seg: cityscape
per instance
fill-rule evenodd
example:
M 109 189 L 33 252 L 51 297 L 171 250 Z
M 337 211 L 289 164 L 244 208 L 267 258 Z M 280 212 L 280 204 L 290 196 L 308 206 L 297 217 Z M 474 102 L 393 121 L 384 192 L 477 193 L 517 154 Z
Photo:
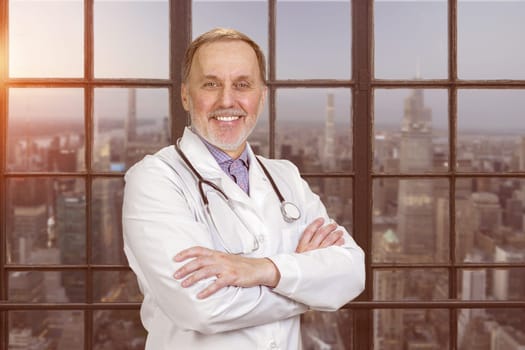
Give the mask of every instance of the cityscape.
M 86 182 L 73 176 L 9 177 L 7 184 L 7 264 L 85 265 L 87 236 L 86 205 L 91 209 L 91 264 L 127 264 L 123 254 L 120 222 L 123 182 L 119 176 L 96 176 L 92 183 L 91 203 L 86 203 Z M 450 255 L 449 183 L 447 178 L 380 178 L 373 179 L 372 261 L 379 263 L 448 263 Z M 525 192 L 524 179 L 488 177 L 475 178 L 461 177 L 455 183 L 456 237 L 455 259 L 457 263 L 525 262 L 524 206 Z M 443 137 L 444 131 L 433 127 L 432 109 L 425 104 L 425 89 L 407 90 L 398 127 L 375 125 L 373 148 L 374 171 L 378 173 L 441 173 L 448 169 L 448 140 Z M 111 119 L 95 117 L 91 167 L 99 171 L 121 173 L 145 155 L 171 143 L 169 117 L 162 113 L 146 116 L 136 113 L 140 89 L 123 89 L 127 107 L 124 113 Z M 319 122 L 300 124 L 282 121 L 276 137 L 276 156 L 292 160 L 303 173 L 352 171 L 352 142 L 350 124 L 339 124 L 334 93 L 328 92 L 325 98 L 325 111 Z M 40 171 L 73 173 L 84 170 L 85 144 L 82 126 L 74 125 L 57 130 L 34 127 L 41 135 L 25 135 L 16 125 L 21 116 L 13 115 L 8 135 L 7 168 L 11 172 Z M 443 349 L 449 346 L 449 311 L 437 309 L 373 309 L 373 349 Z M 42 311 L 14 311 L 9 313 L 9 349 L 73 349 L 83 346 L 84 314 L 80 311 Z M 458 314 L 458 349 L 511 350 L 525 346 L 525 332 L 520 309 L 459 309 Z M 374 300 L 449 300 L 449 276 L 446 268 L 377 268 L 372 275 Z M 9 301 L 49 303 L 86 302 L 85 271 L 70 269 L 63 271 L 14 271 L 9 274 Z M 458 138 L 457 159 L 459 171 L 520 171 L 525 169 L 525 136 L 485 134 Z M 459 271 L 457 297 L 461 300 L 522 300 L 525 295 L 525 268 L 467 268 Z M 145 334 L 136 311 L 104 310 L 93 312 L 93 349 L 143 349 Z M 335 313 L 309 312 L 302 316 L 304 349 L 349 349 L 352 341 L 352 311 L 342 310 Z M 352 232 L 352 183 L 350 178 L 306 177 L 309 184 L 321 197 L 331 217 Z M 142 298 L 134 276 L 130 271 L 94 271 L 92 297 L 95 302 L 140 302 Z M 262 122 L 251 136 L 251 144 L 256 153 L 269 154 L 267 130 Z
M 44 1 L 8 0 L 6 35 L 7 78 L 29 78 L 28 86 L 7 83 L 7 119 L 5 171 L 16 174 L 5 177 L 5 206 L 6 251 L 0 253 L 8 265 L 24 265 L 7 271 L 8 302 L 33 303 L 108 303 L 108 310 L 16 310 L 6 312 L 8 333 L 0 337 L 10 350 L 67 350 L 84 348 L 89 328 L 93 350 L 144 350 L 146 333 L 137 310 L 110 309 L 110 303 L 141 302 L 142 298 L 134 273 L 117 266 L 128 264 L 122 250 L 121 208 L 123 192 L 123 172 L 143 157 L 173 142 L 169 109 L 171 88 L 94 87 L 93 111 L 84 112 L 85 89 L 59 84 L 56 78 L 90 78 L 84 64 L 90 64 L 94 79 L 170 79 L 170 39 L 173 20 L 170 1 Z M 525 267 L 461 267 L 453 278 L 448 267 L 424 267 L 431 264 L 460 264 L 525 263 L 525 178 L 511 173 L 525 171 L 525 91 L 518 81 L 515 88 L 457 88 L 456 165 L 457 173 L 474 172 L 487 176 L 457 176 L 452 184 L 446 174 L 450 169 L 450 146 L 448 89 L 373 89 L 372 218 L 361 218 L 352 216 L 354 203 L 352 178 L 354 150 L 351 107 L 352 97 L 350 88 L 276 88 L 275 157 L 291 160 L 305 174 L 338 173 L 332 177 L 304 176 L 314 192 L 319 194 L 331 217 L 353 233 L 355 220 L 371 220 L 371 263 L 385 266 L 372 268 L 372 301 L 434 301 L 451 300 L 466 301 L 523 301 L 525 297 Z M 449 35 L 456 36 L 457 79 L 478 80 L 483 87 L 492 79 L 524 79 L 525 46 L 519 44 L 525 31 L 525 1 L 405 1 L 373 0 L 369 9 L 373 24 L 373 79 L 413 79 L 445 79 L 450 78 Z M 355 1 L 274 1 L 272 15 L 268 0 L 247 1 L 191 0 L 192 37 L 218 26 L 236 28 L 253 37 L 268 57 L 273 44 L 273 68 L 278 82 L 299 79 L 352 79 L 354 37 Z M 372 309 L 372 342 L 374 350 L 520 350 L 525 348 L 524 308 L 461 308 L 453 311 L 431 307 L 427 309 Z M 334 313 L 309 311 L 302 316 L 302 341 L 304 350 L 350 350 L 355 339 L 353 310 L 344 309 Z M 267 156 L 271 153 L 267 107 L 250 139 L 254 152 Z M 34 78 L 51 79 L 48 88 L 30 87 Z M 457 22 L 455 28 L 450 22 L 450 6 L 456 7 Z M 433 176 L 385 177 L 376 175 L 400 175 L 428 174 Z M 455 233 L 451 233 L 451 207 L 455 216 Z M 451 326 L 457 329 L 457 340 L 450 335 Z M 86 127 L 92 128 L 92 138 L 86 138 Z M 504 177 L 488 176 L 495 172 L 506 172 Z M 93 119 L 85 124 L 86 113 L 93 113 Z M 127 80 L 115 80 L 115 85 L 125 85 Z M 449 196 L 454 185 L 455 199 Z

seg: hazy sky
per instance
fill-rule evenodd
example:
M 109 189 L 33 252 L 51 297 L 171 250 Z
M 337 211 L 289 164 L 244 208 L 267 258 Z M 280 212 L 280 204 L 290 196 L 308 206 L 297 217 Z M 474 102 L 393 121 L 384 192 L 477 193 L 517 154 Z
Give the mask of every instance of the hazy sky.
M 351 46 L 350 1 L 288 1 L 277 1 L 276 70 L 279 79 L 295 79 L 326 78 L 349 79 L 351 69 Z M 96 77 L 138 77 L 166 78 L 168 74 L 168 2 L 164 0 L 138 1 L 95 1 L 94 23 L 95 71 Z M 15 76 L 54 77 L 74 77 L 83 75 L 83 3 L 79 0 L 10 0 L 10 75 Z M 418 73 L 421 78 L 447 78 L 447 3 L 443 1 L 377 1 L 374 6 L 375 22 L 375 72 L 377 78 L 413 79 Z M 525 45 L 522 38 L 525 33 L 525 1 L 460 1 L 458 5 L 458 69 L 460 78 L 475 79 L 515 78 L 525 80 Z M 525 91 L 506 90 L 500 91 L 460 91 L 458 105 L 460 127 L 474 126 L 488 129 L 525 130 Z M 268 44 L 267 1 L 195 1 L 192 15 L 194 36 L 216 26 L 235 27 L 251 36 L 267 51 Z M 323 118 L 327 90 L 291 90 L 278 91 L 278 117 L 296 121 Z M 375 120 L 398 123 L 402 117 L 403 101 L 409 90 L 376 90 Z M 444 127 L 447 123 L 447 94 L 443 89 L 424 94 L 428 105 L 432 108 L 435 124 Z M 10 112 L 46 109 L 46 99 L 27 101 L 27 94 L 13 93 Z M 338 120 L 350 120 L 350 91 L 345 89 L 329 89 L 335 93 L 336 115 Z M 151 113 L 161 113 L 155 105 L 166 105 L 167 93 L 161 92 L 137 97 L 146 112 L 151 104 Z M 58 100 L 62 111 L 77 111 L 83 94 L 70 93 L 81 97 Z M 104 103 L 97 107 L 99 112 L 111 114 L 112 108 Z

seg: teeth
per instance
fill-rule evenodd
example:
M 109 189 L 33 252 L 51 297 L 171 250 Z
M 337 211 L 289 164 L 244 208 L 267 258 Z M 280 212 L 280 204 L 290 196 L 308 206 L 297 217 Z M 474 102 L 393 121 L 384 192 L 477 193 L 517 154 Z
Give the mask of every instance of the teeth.
M 220 116 L 216 117 L 217 120 L 221 121 L 230 122 L 228 121 L 233 121 L 239 119 L 239 116 L 221 116 L 219 117 Z

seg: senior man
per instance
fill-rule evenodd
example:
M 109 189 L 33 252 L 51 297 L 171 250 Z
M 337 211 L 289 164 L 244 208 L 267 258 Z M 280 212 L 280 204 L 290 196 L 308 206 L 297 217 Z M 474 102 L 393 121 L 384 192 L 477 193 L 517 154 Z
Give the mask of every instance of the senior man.
M 183 106 L 190 113 L 191 123 L 177 143 L 141 160 L 127 172 L 123 210 L 124 248 L 131 268 L 136 274 L 144 298 L 141 310 L 141 319 L 148 333 L 146 348 L 151 350 L 196 349 L 301 349 L 300 315 L 308 310 L 334 311 L 360 294 L 365 285 L 364 254 L 346 230 L 331 220 L 318 196 L 312 192 L 293 164 L 288 161 L 267 159 L 254 154 L 247 141 L 263 108 L 267 90 L 265 83 L 265 58 L 259 46 L 244 34 L 234 30 L 218 28 L 201 35 L 191 43 L 186 52 L 181 90 Z

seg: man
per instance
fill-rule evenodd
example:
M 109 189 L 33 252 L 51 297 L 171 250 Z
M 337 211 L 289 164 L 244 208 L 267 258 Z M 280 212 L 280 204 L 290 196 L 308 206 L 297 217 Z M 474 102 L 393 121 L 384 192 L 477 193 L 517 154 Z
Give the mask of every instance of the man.
M 156 350 L 189 349 L 301 349 L 299 314 L 309 310 L 336 310 L 358 295 L 364 287 L 364 254 L 345 229 L 330 221 L 323 205 L 289 161 L 256 158 L 246 140 L 255 126 L 266 96 L 264 56 L 257 44 L 240 32 L 224 29 L 215 29 L 202 35 L 191 44 L 186 53 L 181 92 L 183 105 L 191 117 L 191 124 L 177 144 L 145 158 L 127 172 L 123 211 L 124 249 L 144 295 L 141 317 L 148 334 L 146 349 Z

